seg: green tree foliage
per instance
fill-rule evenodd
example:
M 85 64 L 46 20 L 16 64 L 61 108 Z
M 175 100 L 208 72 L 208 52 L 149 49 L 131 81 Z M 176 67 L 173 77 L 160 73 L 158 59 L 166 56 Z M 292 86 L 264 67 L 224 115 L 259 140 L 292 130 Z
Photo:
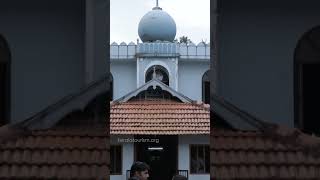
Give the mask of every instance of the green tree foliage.
M 189 36 L 183 36 L 179 38 L 179 43 L 183 43 L 190 44 L 192 41 L 187 37 Z

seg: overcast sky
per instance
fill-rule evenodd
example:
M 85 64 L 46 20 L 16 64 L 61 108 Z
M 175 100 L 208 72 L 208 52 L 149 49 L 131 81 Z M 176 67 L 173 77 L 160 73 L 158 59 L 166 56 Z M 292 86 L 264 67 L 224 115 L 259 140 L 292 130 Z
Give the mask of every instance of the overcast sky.
M 210 0 L 159 0 L 159 6 L 165 11 L 171 15 L 175 21 L 177 27 L 177 31 L 176 38 L 183 36 L 188 36 L 194 43 L 198 44 L 202 39 L 209 43 L 210 39 Z M 156 5 L 156 0 L 111 0 L 110 2 L 111 6 L 110 11 L 111 14 L 110 19 L 110 41 L 119 43 L 124 42 L 128 43 L 132 41 L 132 42 L 136 43 L 138 37 L 138 25 L 141 18 Z

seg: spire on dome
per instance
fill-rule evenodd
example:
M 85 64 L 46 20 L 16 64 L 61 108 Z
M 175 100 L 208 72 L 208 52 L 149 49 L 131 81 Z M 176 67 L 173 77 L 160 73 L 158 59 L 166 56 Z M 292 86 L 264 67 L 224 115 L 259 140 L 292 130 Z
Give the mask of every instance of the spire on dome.
M 156 77 L 156 68 L 157 67 L 153 66 L 153 72 L 152 76 L 153 74 L 153 79 L 157 78 Z
M 163 9 L 159 7 L 158 0 L 156 0 L 156 6 L 151 10 L 161 10 Z

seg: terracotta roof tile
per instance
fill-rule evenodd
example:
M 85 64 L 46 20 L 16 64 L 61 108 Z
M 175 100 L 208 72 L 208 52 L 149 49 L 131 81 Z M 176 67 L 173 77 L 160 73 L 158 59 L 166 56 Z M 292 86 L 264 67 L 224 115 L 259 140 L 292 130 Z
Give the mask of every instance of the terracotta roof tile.
M 44 179 L 69 179 L 73 178 L 78 179 L 109 179 L 109 172 L 108 165 L 109 161 L 107 144 L 109 143 L 109 137 L 105 131 L 100 131 L 103 129 L 95 129 L 89 128 L 82 133 L 78 128 L 54 128 L 49 130 L 33 131 L 22 137 L 4 142 L 0 145 L 0 179 L 10 178 L 19 179 L 33 178 Z
M 210 148 L 211 176 L 215 179 L 220 179 L 224 180 L 231 179 L 288 179 L 320 179 L 320 157 L 314 156 L 311 154 L 305 152 L 301 147 L 283 143 L 263 134 L 262 132 L 247 132 L 217 129 L 213 129 L 211 133 Z
M 155 134 L 170 135 L 177 134 L 175 135 L 184 134 L 210 134 L 210 121 L 208 105 L 200 104 L 184 103 L 167 100 L 160 101 L 148 100 L 143 101 L 130 101 L 122 103 L 111 103 L 110 122 L 110 126 L 111 134 Z

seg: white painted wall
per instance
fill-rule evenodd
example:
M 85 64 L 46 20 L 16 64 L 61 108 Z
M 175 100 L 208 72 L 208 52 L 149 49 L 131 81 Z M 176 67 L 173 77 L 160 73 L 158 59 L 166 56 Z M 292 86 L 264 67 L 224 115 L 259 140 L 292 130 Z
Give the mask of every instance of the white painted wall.
M 294 52 L 299 39 L 301 38 L 303 34 L 312 28 L 320 25 L 320 2 L 316 0 L 311 0 L 307 2 L 284 0 L 280 1 L 274 0 L 263 0 L 259 1 L 245 0 L 220 0 L 220 7 L 218 19 L 218 40 L 220 40 L 217 45 L 219 58 L 218 65 L 218 94 L 237 106 L 255 116 L 265 121 L 269 121 L 289 126 L 294 126 L 294 74 L 293 70 Z
M 210 136 L 208 135 L 199 135 L 195 136 L 189 135 L 185 135 L 187 136 L 179 136 L 178 139 L 179 143 L 178 148 L 178 169 L 183 170 L 188 170 L 190 173 L 190 166 L 189 168 L 190 162 L 190 152 L 189 145 L 192 144 L 210 144 Z M 189 172 L 189 180 L 209 180 L 210 178 L 210 174 L 202 175 L 197 175 L 191 174 L 191 176 Z
M 202 77 L 205 72 L 210 69 L 210 61 L 199 61 L 195 60 L 191 61 L 187 60 L 189 61 L 179 61 L 179 70 L 178 74 L 179 78 L 179 87 L 178 91 L 190 98 L 194 100 L 197 100 L 202 101 Z
M 110 66 L 110 72 L 112 73 L 113 79 L 113 99 L 115 100 L 119 98 L 136 89 L 136 64 L 136 60 L 119 61 L 115 60 L 116 61 L 111 61 Z
M 122 143 L 118 141 L 118 138 L 124 138 L 122 139 L 129 138 L 133 138 L 133 136 L 117 135 L 111 135 L 111 145 L 121 144 L 123 152 L 122 153 L 123 157 L 122 166 L 122 175 L 110 175 L 110 180 L 126 180 L 126 171 L 129 170 L 130 170 L 132 163 L 133 165 L 134 159 L 134 143 Z
M 209 54 L 210 56 L 209 46 L 199 43 L 197 46 L 193 44 L 186 46 L 174 46 L 174 49 L 179 51 L 182 55 L 182 59 L 171 57 L 140 57 L 136 59 L 132 53 L 135 53 L 136 44 L 132 43 L 128 45 L 122 41 L 121 46 L 116 43 L 112 43 L 110 51 L 111 59 L 110 70 L 114 79 L 114 99 L 117 99 L 123 96 L 141 86 L 145 83 L 145 73 L 152 65 L 162 65 L 169 73 L 169 85 L 170 87 L 194 100 L 202 101 L 202 76 L 210 67 L 210 63 Z M 148 48 L 150 44 L 139 44 L 138 49 L 139 52 L 154 52 Z M 131 52 L 127 55 L 127 48 Z
M 161 65 L 168 69 L 168 70 L 171 75 L 169 81 L 172 88 L 194 100 L 202 101 L 202 77 L 205 72 L 210 69 L 210 60 L 196 60 L 198 59 L 180 61 L 174 58 L 166 59 L 157 59 L 154 58 L 150 59 L 145 59 L 141 61 L 132 59 L 124 60 L 112 60 L 110 66 L 110 70 L 113 76 L 114 84 L 114 98 L 112 99 L 117 99 L 136 89 L 144 84 L 144 80 L 145 76 L 144 74 L 147 69 L 153 65 Z M 136 66 L 136 61 L 138 63 Z

